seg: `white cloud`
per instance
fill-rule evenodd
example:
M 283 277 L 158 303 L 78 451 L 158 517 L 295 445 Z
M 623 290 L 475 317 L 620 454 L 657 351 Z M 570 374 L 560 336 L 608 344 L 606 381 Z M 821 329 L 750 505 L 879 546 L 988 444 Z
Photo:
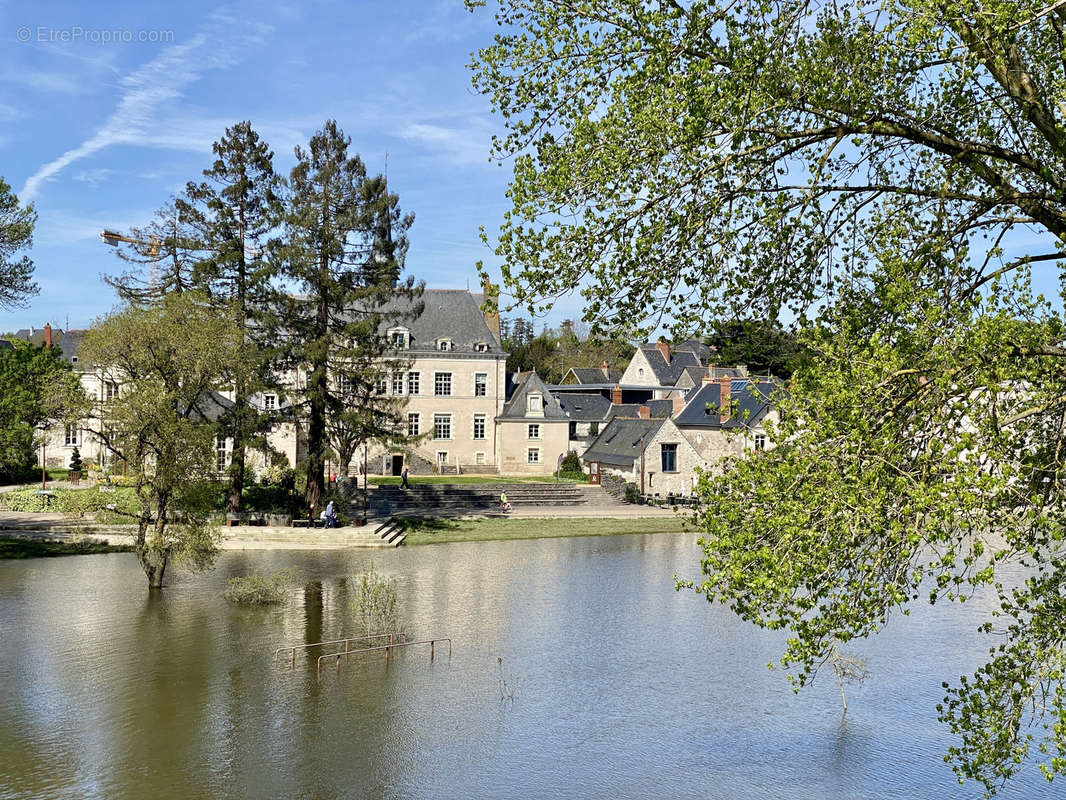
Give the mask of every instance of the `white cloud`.
M 400 135 L 407 140 L 421 143 L 428 148 L 447 153 L 450 160 L 457 164 L 485 163 L 488 158 L 489 149 L 486 143 L 490 139 L 483 126 L 476 126 L 479 130 L 458 128 L 426 123 L 410 123 L 401 130 Z
M 185 89 L 198 80 L 206 71 L 230 67 L 238 61 L 243 50 L 260 43 L 270 28 L 262 24 L 251 24 L 224 8 L 211 13 L 206 28 L 187 42 L 167 47 L 156 57 L 119 81 L 123 91 L 116 107 L 100 129 L 80 144 L 40 167 L 26 182 L 19 194 L 24 201 L 33 199 L 44 183 L 52 179 L 70 165 L 113 145 L 122 144 L 207 151 L 218 129 L 209 134 L 188 120 L 161 119 L 159 110 L 173 107 L 181 98 Z

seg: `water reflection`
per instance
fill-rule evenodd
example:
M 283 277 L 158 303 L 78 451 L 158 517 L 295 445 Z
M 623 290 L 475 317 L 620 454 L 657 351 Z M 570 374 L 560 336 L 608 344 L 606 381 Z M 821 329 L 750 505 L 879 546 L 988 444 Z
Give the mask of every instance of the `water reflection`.
M 837 683 L 827 674 L 798 697 L 764 664 L 780 655 L 781 637 L 754 629 L 696 596 L 673 592 L 673 573 L 691 573 L 699 565 L 693 536 L 634 536 L 432 546 L 381 553 L 228 552 L 210 574 L 180 577 L 161 595 L 150 595 L 132 555 L 99 556 L 0 563 L 0 672 L 8 677 L 0 686 L 0 798 L 169 797 L 420 798 L 452 797 L 737 798 L 976 797 L 976 786 L 959 787 L 940 756 L 949 743 L 935 719 L 941 680 L 972 669 L 984 652 L 969 607 L 923 609 L 856 648 L 875 672 L 863 687 L 849 687 L 849 715 L 842 721 Z M 353 632 L 349 575 L 371 568 L 397 580 L 408 630 L 414 637 L 451 636 L 456 644 L 452 659 L 417 648 L 396 657 L 362 656 L 315 679 L 316 652 L 298 652 L 294 671 L 271 663 L 275 646 L 343 637 Z M 274 570 L 300 567 L 309 581 L 284 608 L 236 609 L 220 597 L 228 576 Z M 1051 798 L 1050 787 L 1038 777 L 1013 785 L 1004 797 Z M 516 685 L 513 702 L 500 700 L 497 658 Z

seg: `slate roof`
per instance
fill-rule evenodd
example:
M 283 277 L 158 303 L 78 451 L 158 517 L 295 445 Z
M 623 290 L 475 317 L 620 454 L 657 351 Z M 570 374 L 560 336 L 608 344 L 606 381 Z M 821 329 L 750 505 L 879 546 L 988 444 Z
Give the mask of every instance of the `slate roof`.
M 640 419 L 616 417 L 608 423 L 581 457 L 583 462 L 594 461 L 621 466 L 631 466 L 642 452 L 642 443 L 646 444 L 654 437 L 666 420 L 662 419 Z
M 606 419 L 612 405 L 609 399 L 600 394 L 562 393 L 556 397 L 562 409 L 572 421 L 601 421 Z
M 693 353 L 699 359 L 701 364 L 706 364 L 714 351 L 713 348 L 696 339 L 690 339 L 670 347 L 673 352 L 687 351 Z
M 638 417 L 640 405 L 647 405 L 650 410 L 650 418 L 663 419 L 672 416 L 673 404 L 672 399 L 657 399 L 642 403 L 636 403 L 612 405 L 606 418 L 611 419 L 618 417 Z
M 498 419 L 506 420 L 511 419 L 527 419 L 531 421 L 565 421 L 569 419 L 566 413 L 561 407 L 558 399 L 552 395 L 547 386 L 535 372 L 531 372 L 517 389 L 507 403 Z M 532 391 L 539 391 L 542 396 L 543 415 L 527 416 L 527 396 Z
M 416 352 L 437 351 L 437 340 L 441 338 L 450 339 L 454 346 L 452 353 L 475 353 L 474 344 L 481 343 L 488 345 L 488 353 L 502 354 L 504 351 L 490 330 L 481 311 L 479 302 L 473 294 L 466 290 L 442 289 L 425 289 L 420 299 L 423 306 L 421 314 L 415 319 L 390 322 L 385 328 L 406 327 L 410 332 L 410 350 Z M 387 309 L 394 309 L 401 312 L 411 307 L 405 300 L 398 299 L 387 304 Z
M 204 422 L 214 423 L 219 421 L 223 415 L 234 407 L 234 402 L 215 391 L 209 391 L 198 399 L 195 404 L 195 416 Z
M 77 353 L 78 346 L 87 331 L 83 329 L 77 329 L 66 331 L 53 327 L 51 331 L 53 346 L 59 347 L 64 360 L 70 362 Z M 21 329 L 15 333 L 14 337 L 31 343 L 36 346 L 42 346 L 45 341 L 45 334 L 43 328 L 35 328 L 31 329 Z
M 668 364 L 659 350 L 655 345 L 642 345 L 640 349 L 659 383 L 666 386 L 675 386 L 684 369 L 692 367 L 701 368 L 703 364 L 695 353 L 684 350 L 672 353 Z
M 722 424 L 717 410 L 720 402 L 720 384 L 716 382 L 693 388 L 686 397 L 688 403 L 675 420 L 679 428 L 718 428 L 733 429 L 755 426 L 771 408 L 770 397 L 783 388 L 777 381 L 754 381 L 734 378 L 731 382 L 730 395 L 737 405 L 737 413 L 730 417 Z
M 609 369 L 605 372 L 601 367 L 593 367 L 589 368 L 571 368 L 563 378 L 564 384 L 568 375 L 573 375 L 576 384 L 588 384 L 615 383 L 619 382 L 623 373 L 621 370 L 613 369 Z

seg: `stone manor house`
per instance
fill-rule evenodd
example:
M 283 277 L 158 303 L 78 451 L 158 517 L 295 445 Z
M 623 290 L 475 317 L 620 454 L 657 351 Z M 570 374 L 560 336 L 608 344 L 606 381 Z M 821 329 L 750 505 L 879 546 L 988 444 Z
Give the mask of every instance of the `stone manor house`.
M 639 347 L 629 364 L 570 370 L 559 385 L 549 385 L 537 373 L 506 374 L 507 353 L 501 347 L 499 315 L 481 312 L 482 295 L 464 290 L 426 289 L 423 295 L 424 310 L 417 319 L 391 326 L 385 333 L 409 365 L 383 382 L 378 390 L 405 399 L 407 433 L 420 437 L 414 446 L 392 450 L 371 443 L 351 462 L 352 473 L 395 474 L 406 466 L 414 474 L 552 474 L 568 450 L 579 454 L 586 471 L 598 476 L 612 474 L 635 483 L 645 495 L 687 495 L 694 490 L 698 469 L 710 470 L 724 458 L 769 446 L 765 424 L 779 420 L 772 396 L 783 388 L 774 378 L 749 376 L 744 366 L 724 367 L 714 363 L 714 351 L 696 340 L 672 346 L 663 341 Z M 18 331 L 14 337 L 56 347 L 78 372 L 83 388 L 102 408 L 121 391 L 121 379 L 107 368 L 78 362 L 78 343 L 84 331 L 66 331 L 45 327 Z M 66 466 L 75 445 L 84 460 L 107 467 L 110 458 L 93 434 L 94 421 L 46 430 L 43 452 L 48 466 Z M 300 420 L 282 412 L 291 406 L 283 392 L 267 392 L 252 398 L 261 412 L 279 414 L 268 442 L 293 465 L 303 459 L 305 443 Z M 220 434 L 216 443 L 218 469 L 226 468 L 233 442 Z M 217 393 L 205 413 L 217 416 L 230 401 Z M 248 462 L 253 471 L 265 467 L 265 456 L 250 452 Z M 300 374 L 290 378 L 300 386 Z

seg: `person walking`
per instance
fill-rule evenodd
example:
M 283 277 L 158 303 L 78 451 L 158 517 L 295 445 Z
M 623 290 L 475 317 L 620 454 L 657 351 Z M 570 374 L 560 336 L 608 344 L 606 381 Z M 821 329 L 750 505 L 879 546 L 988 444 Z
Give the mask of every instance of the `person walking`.
M 500 498 L 500 507 L 502 512 L 506 513 L 510 513 L 512 509 L 507 497 L 506 492 L 502 490 Z
M 408 476 L 408 469 L 405 465 L 401 474 L 402 479 L 401 488 L 405 489 L 409 489 Z
M 331 500 L 327 505 L 327 506 L 323 513 L 323 518 L 326 528 L 334 528 L 336 525 L 336 518 L 333 501 Z

